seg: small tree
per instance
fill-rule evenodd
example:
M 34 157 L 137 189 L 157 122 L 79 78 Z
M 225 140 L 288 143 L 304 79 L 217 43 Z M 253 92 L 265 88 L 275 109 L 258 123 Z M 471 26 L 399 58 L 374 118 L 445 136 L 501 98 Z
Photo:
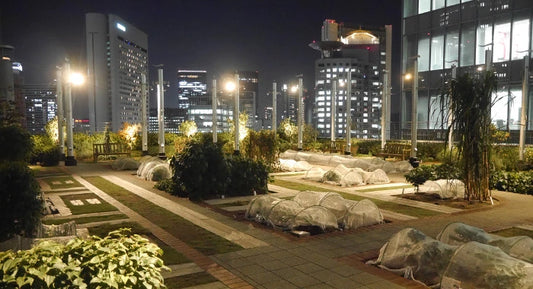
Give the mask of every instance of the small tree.
M 461 167 L 465 185 L 465 199 L 470 200 L 487 201 L 489 196 L 490 158 L 492 136 L 491 129 L 491 108 L 493 104 L 492 95 L 497 86 L 497 82 L 496 77 L 493 72 L 487 71 L 474 76 L 467 74 L 461 75 L 457 79 L 450 82 L 448 93 L 453 119 L 454 134 L 458 137 L 458 149 Z
M 195 122 L 191 120 L 187 121 L 185 121 L 181 123 L 179 129 L 182 134 L 188 138 L 192 137 L 198 130 Z

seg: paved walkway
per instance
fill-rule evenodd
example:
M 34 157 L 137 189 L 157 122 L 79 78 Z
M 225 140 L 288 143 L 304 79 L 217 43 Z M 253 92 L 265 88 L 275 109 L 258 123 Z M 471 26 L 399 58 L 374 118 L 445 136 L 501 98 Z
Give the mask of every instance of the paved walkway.
M 533 225 L 533 216 L 530 211 L 533 206 L 533 197 L 501 192 L 495 192 L 493 196 L 500 201 L 500 205 L 488 210 L 480 210 L 468 212 L 453 212 L 425 218 L 394 222 L 346 232 L 337 232 L 299 239 L 282 232 L 276 232 L 255 224 L 239 222 L 179 198 L 165 197 L 150 189 L 154 183 L 139 180 L 129 172 L 117 172 L 109 170 L 101 165 L 79 163 L 78 167 L 65 167 L 83 185 L 117 208 L 131 219 L 151 230 L 156 236 L 182 253 L 195 263 L 198 267 L 208 272 L 222 282 L 203 286 L 201 288 L 330 288 L 426 288 L 420 284 L 405 279 L 388 272 L 364 265 L 363 260 L 376 256 L 378 250 L 393 234 L 406 227 L 417 228 L 429 236 L 434 237 L 449 223 L 459 221 L 491 231 L 517 226 L 527 227 Z M 210 219 L 230 228 L 263 243 L 240 251 L 207 257 L 195 250 L 130 209 L 121 204 L 82 179 L 78 175 L 100 175 L 130 190 L 139 191 L 147 198 L 154 199 L 157 195 L 161 205 L 179 208 L 173 212 L 180 215 L 182 210 L 192 218 Z M 141 192 L 145 190 L 151 193 Z

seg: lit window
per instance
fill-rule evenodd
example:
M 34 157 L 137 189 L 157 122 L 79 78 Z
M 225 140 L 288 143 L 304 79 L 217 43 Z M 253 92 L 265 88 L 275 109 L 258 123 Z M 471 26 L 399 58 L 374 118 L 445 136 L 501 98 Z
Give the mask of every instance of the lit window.
M 512 59 L 520 59 L 527 55 L 529 47 L 530 35 L 529 31 L 530 23 L 529 19 L 525 19 L 523 20 L 513 21 L 513 32 L 512 38 L 513 42 L 512 51 Z

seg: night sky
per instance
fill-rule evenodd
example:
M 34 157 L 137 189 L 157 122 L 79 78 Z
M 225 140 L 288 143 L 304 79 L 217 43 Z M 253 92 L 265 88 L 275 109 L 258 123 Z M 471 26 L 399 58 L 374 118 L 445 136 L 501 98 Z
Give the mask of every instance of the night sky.
M 375 0 L 371 1 L 355 0 L 228 0 L 210 1 L 206 0 L 144 1 L 103 0 L 83 1 L 23 1 L 4 0 L 0 6 L 1 12 L 0 43 L 14 46 L 16 59 L 23 64 L 25 83 L 46 83 L 53 80 L 56 66 L 61 64 L 66 55 L 70 57 L 73 68 L 78 67 L 81 72 L 86 71 L 85 64 L 84 14 L 88 12 L 110 13 L 119 16 L 149 35 L 149 66 L 164 64 L 165 80 L 170 82 L 171 88 L 166 94 L 166 105 L 175 106 L 176 73 L 178 69 L 207 69 L 209 79 L 237 70 L 254 70 L 259 72 L 260 82 L 260 104 L 268 104 L 265 94 L 271 87 L 273 81 L 281 82 L 296 81 L 296 74 L 303 74 L 305 89 L 312 89 L 314 80 L 314 62 L 320 54 L 307 45 L 314 40 L 320 40 L 322 22 L 327 19 L 356 24 L 393 25 L 393 80 L 399 79 L 401 0 Z M 155 69 L 151 68 L 150 80 L 156 79 Z M 393 87 L 394 94 L 398 87 Z

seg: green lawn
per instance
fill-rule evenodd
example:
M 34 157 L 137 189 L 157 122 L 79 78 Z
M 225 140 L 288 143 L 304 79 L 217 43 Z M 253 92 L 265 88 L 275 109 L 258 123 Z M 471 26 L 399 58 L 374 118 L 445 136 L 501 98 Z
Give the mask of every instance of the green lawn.
M 340 194 L 343 198 L 356 201 L 360 201 L 364 199 L 368 199 L 372 201 L 381 209 L 387 210 L 399 213 L 406 215 L 417 217 L 421 217 L 432 216 L 442 214 L 438 212 L 404 205 L 380 200 L 346 193 L 344 192 L 330 189 L 326 189 L 321 187 L 284 180 L 274 178 L 273 184 L 291 189 L 301 191 L 310 190 L 308 191 L 329 192 L 334 192 Z
M 96 195 L 92 193 L 86 193 L 84 194 L 80 194 L 64 195 L 60 196 L 65 204 L 71 211 L 73 215 L 76 215 L 92 213 L 112 211 L 116 211 L 118 209 L 103 200 Z M 76 206 L 71 203 L 72 200 L 81 200 L 85 205 Z M 88 199 L 98 199 L 100 202 L 100 204 L 89 204 Z
M 156 237 L 149 231 L 137 223 L 133 222 L 126 222 L 119 224 L 106 224 L 94 227 L 88 228 L 90 234 L 102 237 L 104 237 L 110 232 L 117 229 L 122 228 L 130 228 L 133 234 L 137 234 L 142 235 L 146 237 L 156 244 L 163 250 L 163 254 L 162 258 L 166 266 L 167 265 L 180 264 L 184 263 L 188 263 L 191 261 L 173 248 L 167 245 Z
M 100 177 L 85 177 L 85 179 L 123 204 L 127 206 L 182 241 L 206 255 L 218 254 L 236 251 L 243 249 L 239 245 L 235 244 L 188 221 L 177 215 L 154 204 L 149 201 L 134 194 L 125 189 L 106 180 Z
M 123 219 L 127 219 L 127 216 L 123 214 L 115 214 L 111 215 L 102 216 L 84 217 L 76 218 L 54 219 L 46 219 L 42 220 L 42 223 L 48 225 L 54 225 L 66 223 L 70 221 L 75 221 L 77 225 L 78 224 L 85 224 L 95 222 L 107 221 Z
M 66 175 L 66 174 L 60 167 L 56 166 L 48 167 L 44 167 L 36 165 L 31 165 L 30 168 L 34 173 L 35 177 L 40 178 L 38 177 L 55 176 Z
M 52 177 L 47 177 L 42 179 L 49 185 L 52 190 L 61 189 L 72 188 L 83 187 L 80 183 L 70 176 L 56 176 Z

